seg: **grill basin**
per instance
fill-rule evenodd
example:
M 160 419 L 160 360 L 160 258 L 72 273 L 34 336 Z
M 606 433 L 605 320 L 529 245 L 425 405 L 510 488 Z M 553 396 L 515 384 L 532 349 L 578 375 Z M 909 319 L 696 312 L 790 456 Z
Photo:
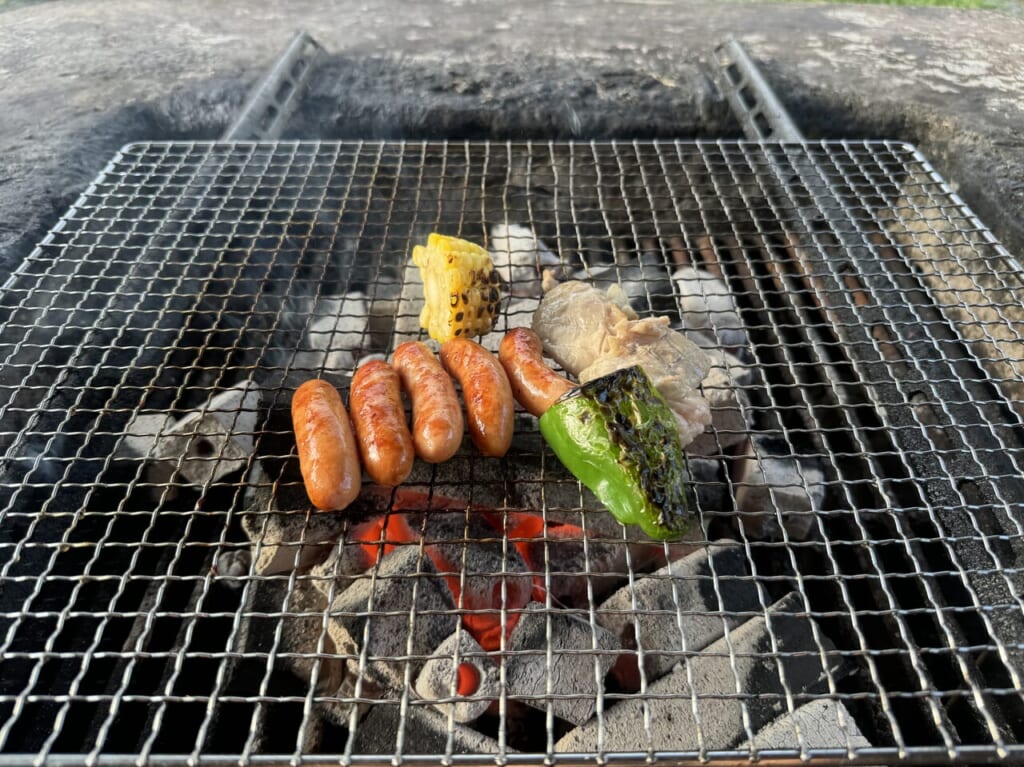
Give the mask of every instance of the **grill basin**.
M 621 760 L 786 758 L 943 761 L 1022 757 L 1021 497 L 1019 267 L 910 145 L 884 142 L 772 146 L 741 142 L 134 144 L 123 149 L 6 284 L 0 332 L 3 482 L 0 486 L 0 750 L 19 764 L 62 753 L 70 761 L 249 761 L 262 754 L 284 762 L 311 754 L 391 763 L 417 751 L 437 761 L 462 752 L 479 762 L 555 760 L 564 752 Z M 556 537 L 540 532 L 542 583 L 568 578 L 583 601 L 568 608 L 549 597 L 521 610 L 523 626 L 539 616 L 548 645 L 519 654 L 507 644 L 489 656 L 499 670 L 488 712 L 469 729 L 424 703 L 410 682 L 431 656 L 414 643 L 417 620 L 464 616 L 464 606 L 411 602 L 410 629 L 384 656 L 337 646 L 331 606 L 314 595 L 340 587 L 324 563 L 356 541 L 347 522 L 308 513 L 286 471 L 291 451 L 284 411 L 296 383 L 321 374 L 344 388 L 352 363 L 415 330 L 415 314 L 404 299 L 406 255 L 434 229 L 486 243 L 495 223 L 527 226 L 568 266 L 633 284 L 648 309 L 687 321 L 669 272 L 685 260 L 721 277 L 733 295 L 749 341 L 748 376 L 728 375 L 759 449 L 818 469 L 797 474 L 804 495 L 821 495 L 820 509 L 786 508 L 791 487 L 760 478 L 769 511 L 752 522 L 735 508 L 753 481 L 735 471 L 742 457 L 725 434 L 711 435 L 714 474 L 693 479 L 701 526 L 683 547 L 638 548 L 558 467 L 526 415 L 517 420 L 518 441 L 505 461 L 484 460 L 467 445 L 451 465 L 415 475 L 419 487 L 464 501 L 455 542 L 468 550 L 478 504 L 505 516 L 520 508 L 588 531 L 574 572 L 558 570 Z M 398 578 L 381 577 L 382 564 L 352 577 L 371 597 L 353 614 L 365 639 L 397 617 L 372 608 L 374 595 L 426 579 L 425 548 L 438 543 L 431 523 L 424 523 Z M 592 639 L 562 654 L 591 661 L 591 686 L 567 691 L 556 684 L 550 626 L 572 618 Z M 605 644 L 599 617 L 607 586 L 635 613 L 633 645 Z M 463 559 L 462 579 L 507 579 L 516 537 L 500 526 L 489 534 L 505 559 Z M 220 424 L 183 431 L 179 457 L 138 448 L 169 435 L 184 416 Z M 539 658 L 541 684 L 531 689 L 508 684 L 520 654 Z M 644 580 L 674 582 L 671 603 L 641 608 Z M 681 639 L 693 621 L 710 621 L 720 639 L 698 649 Z M 400 675 L 394 691 L 372 689 L 370 672 L 381 662 Z M 717 562 L 721 551 L 742 553 L 740 567 L 697 567 L 684 553 Z M 644 644 L 665 621 L 681 628 L 670 648 Z M 510 303 L 498 330 L 528 323 L 527 304 Z M 835 204 L 826 217 L 807 214 L 823 184 Z M 698 610 L 681 598 L 686 582 L 711 595 Z M 627 656 L 639 679 L 602 672 Z M 572 729 L 572 700 L 594 717 Z M 823 740 L 808 723 L 832 717 Z M 356 671 L 339 684 L 339 658 Z M 494 612 L 508 618 L 507 592 Z

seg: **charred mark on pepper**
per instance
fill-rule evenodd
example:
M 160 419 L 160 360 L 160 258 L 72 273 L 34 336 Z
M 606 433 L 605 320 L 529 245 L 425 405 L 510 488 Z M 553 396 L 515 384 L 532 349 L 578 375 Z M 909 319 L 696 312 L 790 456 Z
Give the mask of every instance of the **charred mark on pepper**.
M 690 515 L 686 491 L 687 470 L 686 459 L 672 412 L 641 367 L 635 366 L 619 370 L 589 382 L 565 394 L 541 418 L 542 433 L 565 465 L 599 497 L 613 515 L 623 524 L 639 524 L 651 537 L 668 538 L 685 532 Z

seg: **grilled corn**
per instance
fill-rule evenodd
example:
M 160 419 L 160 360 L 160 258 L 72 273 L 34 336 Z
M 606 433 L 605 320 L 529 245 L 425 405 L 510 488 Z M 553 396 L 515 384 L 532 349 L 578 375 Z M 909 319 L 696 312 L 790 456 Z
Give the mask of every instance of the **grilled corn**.
M 499 279 L 487 250 L 473 243 L 453 237 L 433 233 L 428 236 L 427 246 L 415 246 L 412 255 L 413 262 L 419 269 L 424 288 L 425 304 L 420 315 L 420 324 L 435 341 L 442 343 L 456 337 L 468 338 L 489 333 L 497 322 L 500 300 Z

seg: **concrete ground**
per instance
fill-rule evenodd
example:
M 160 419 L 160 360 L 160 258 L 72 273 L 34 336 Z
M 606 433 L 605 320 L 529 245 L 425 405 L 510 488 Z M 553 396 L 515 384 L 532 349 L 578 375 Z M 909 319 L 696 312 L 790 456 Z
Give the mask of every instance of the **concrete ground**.
M 120 145 L 133 140 L 217 137 L 236 111 L 246 92 L 299 28 L 308 31 L 332 54 L 308 101 L 318 109 L 290 131 L 296 137 L 498 136 L 543 135 L 561 137 L 740 135 L 726 110 L 706 92 L 702 69 L 710 44 L 730 34 L 742 40 L 809 137 L 905 139 L 916 143 L 1005 243 L 1019 251 L 1024 241 L 1024 19 L 997 12 L 933 8 L 786 3 L 740 4 L 665 0 L 474 2 L 300 0 L 286 4 L 195 0 L 66 0 L 18 6 L 4 12 L 0 26 L 0 269 L 16 265 Z

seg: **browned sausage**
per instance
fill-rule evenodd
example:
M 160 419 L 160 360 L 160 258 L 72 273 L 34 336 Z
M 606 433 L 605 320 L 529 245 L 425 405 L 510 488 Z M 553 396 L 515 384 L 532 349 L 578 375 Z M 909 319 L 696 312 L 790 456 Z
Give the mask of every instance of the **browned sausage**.
M 542 343 L 536 332 L 526 328 L 514 328 L 505 335 L 499 346 L 499 359 L 509 379 L 515 400 L 532 415 L 539 417 L 561 396 L 574 387 L 572 383 L 549 368 L 543 360 Z
M 330 384 L 321 380 L 311 380 L 303 383 L 294 393 L 291 405 L 292 422 L 295 433 L 301 472 L 308 497 L 315 507 L 325 510 L 343 509 L 355 500 L 361 488 L 361 471 L 357 449 L 350 422 L 338 391 Z
M 407 478 L 412 469 L 415 455 L 412 437 L 409 431 L 401 396 L 401 385 L 398 373 L 388 364 L 379 360 L 373 360 L 359 367 L 353 376 L 350 389 L 349 406 L 360 452 L 366 472 L 377 484 L 390 487 L 400 484 Z
M 454 456 L 461 444 L 465 425 L 460 402 L 451 379 L 429 347 L 425 343 L 411 341 L 402 344 L 394 350 L 392 365 L 398 373 L 404 388 L 411 400 L 413 424 L 412 434 L 417 456 L 426 461 L 432 463 L 444 462 Z
M 512 441 L 514 422 L 514 402 L 509 381 L 501 365 L 495 356 L 476 342 L 457 337 L 441 345 L 440 356 L 443 366 L 461 385 L 471 439 L 481 453 L 488 456 L 501 457 L 508 451 Z

